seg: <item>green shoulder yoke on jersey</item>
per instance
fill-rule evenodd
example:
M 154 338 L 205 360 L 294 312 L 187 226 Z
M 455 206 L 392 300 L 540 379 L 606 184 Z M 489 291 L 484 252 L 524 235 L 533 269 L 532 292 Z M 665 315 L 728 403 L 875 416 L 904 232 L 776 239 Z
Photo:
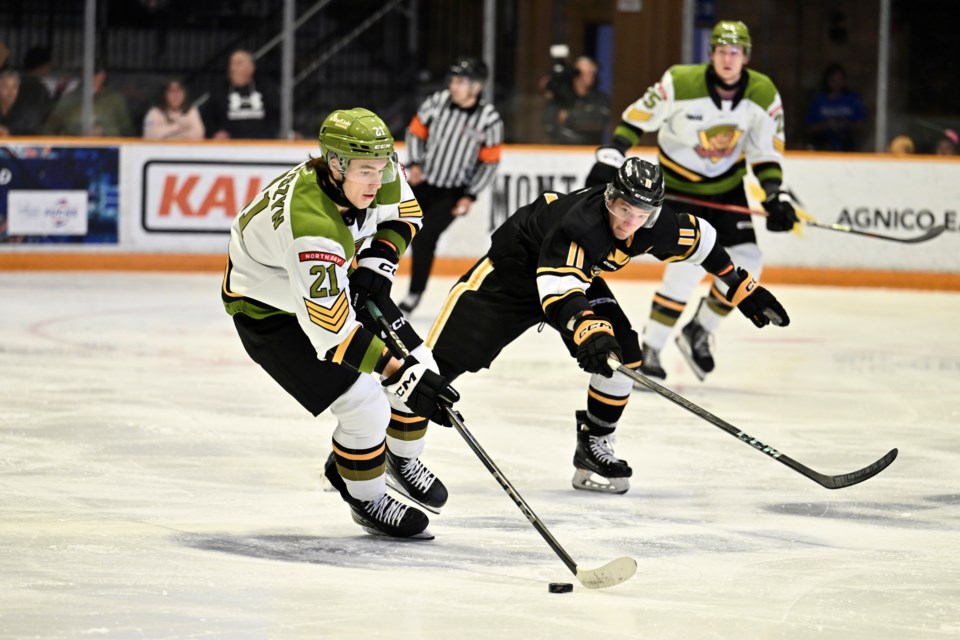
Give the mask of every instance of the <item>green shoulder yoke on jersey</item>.
M 355 249 L 353 235 L 344 222 L 341 214 L 335 203 L 323 192 L 316 180 L 315 172 L 307 166 L 303 166 L 293 191 L 289 209 L 291 217 L 291 230 L 294 238 L 305 237 L 321 237 L 330 239 L 341 245 L 347 262 L 352 261 Z
M 768 110 L 777 95 L 777 90 L 773 82 L 767 75 L 751 69 L 746 69 L 749 79 L 744 98 L 749 100 L 756 104 L 764 110 Z
M 699 64 L 695 65 L 673 65 L 669 71 L 672 79 L 675 101 L 690 100 L 709 97 L 707 82 L 707 64 Z

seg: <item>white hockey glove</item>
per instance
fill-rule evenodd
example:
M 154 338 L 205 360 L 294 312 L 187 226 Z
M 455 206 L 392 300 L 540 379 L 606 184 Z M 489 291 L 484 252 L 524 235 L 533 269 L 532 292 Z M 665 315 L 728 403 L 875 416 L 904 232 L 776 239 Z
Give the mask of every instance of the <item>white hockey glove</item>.
M 605 184 L 613 180 L 617 170 L 621 166 L 625 160 L 625 156 L 618 148 L 610 146 L 598 147 L 595 155 L 596 160 L 587 177 L 585 184 L 589 187 Z

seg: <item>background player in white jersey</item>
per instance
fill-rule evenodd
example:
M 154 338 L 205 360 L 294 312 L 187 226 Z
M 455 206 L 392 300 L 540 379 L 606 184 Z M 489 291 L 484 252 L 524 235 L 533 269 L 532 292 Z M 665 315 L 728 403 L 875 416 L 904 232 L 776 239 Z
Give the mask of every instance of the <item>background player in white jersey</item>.
M 624 111 L 611 145 L 597 149 L 597 161 L 586 180 L 588 186 L 607 182 L 624 160 L 624 153 L 639 142 L 643 132 L 658 131 L 658 158 L 664 174 L 667 196 L 666 209 L 678 209 L 668 201 L 671 194 L 691 196 L 721 204 L 748 205 L 743 185 L 748 165 L 766 192 L 767 229 L 775 232 L 790 231 L 798 219 L 788 195 L 780 189 L 783 181 L 784 115 L 779 93 L 769 77 L 746 67 L 751 53 L 751 37 L 743 22 L 721 21 L 712 30 L 710 64 L 672 66 L 643 96 Z M 695 265 L 671 262 L 653 299 L 649 322 L 644 329 L 642 374 L 662 380 L 667 376 L 660 363 L 660 352 L 704 273 Z M 693 319 L 682 329 L 675 342 L 700 380 L 715 368 L 709 339 L 732 308 L 726 299 L 727 285 L 715 277 L 709 294 L 702 299 Z M 679 209 L 711 222 L 717 231 L 718 242 L 727 249 L 734 261 L 759 278 L 763 266 L 751 217 L 684 203 Z
M 738 308 L 757 326 L 790 324 L 787 313 L 771 293 L 757 283 L 748 272 L 736 266 L 718 242 L 712 225 L 691 215 L 661 211 L 665 192 L 660 167 L 635 157 L 625 161 L 609 184 L 580 190 L 568 195 L 548 192 L 518 210 L 492 234 L 490 250 L 453 288 L 428 338 L 442 375 L 452 380 L 464 372 L 488 368 L 501 350 L 532 326 L 548 324 L 559 332 L 567 347 L 590 377 L 585 410 L 576 412 L 577 442 L 574 457 L 573 488 L 600 492 L 625 493 L 633 470 L 613 453 L 613 435 L 630 396 L 632 380 L 608 366 L 608 353 L 633 369 L 641 364 L 639 338 L 600 273 L 620 270 L 634 255 L 651 254 L 664 261 L 685 261 L 713 274 L 728 286 L 727 303 Z
M 447 419 L 443 408 L 460 397 L 436 372 L 432 356 L 389 298 L 398 260 L 422 224 L 420 208 L 398 165 L 390 132 L 380 117 L 364 108 L 334 111 L 323 121 L 319 136 L 321 157 L 308 160 L 279 176 L 242 209 L 232 226 L 228 263 L 221 294 L 248 354 L 314 416 L 329 408 L 338 421 L 324 474 L 352 509 L 354 520 L 370 533 L 400 537 L 430 538 L 427 515 L 386 495 L 386 469 L 397 489 L 424 505 L 436 509 L 446 503 L 446 488 L 420 461 L 428 417 L 443 424 Z M 392 356 L 377 333 L 364 303 L 373 299 L 413 352 L 402 360 Z M 356 269 L 350 271 L 356 253 Z

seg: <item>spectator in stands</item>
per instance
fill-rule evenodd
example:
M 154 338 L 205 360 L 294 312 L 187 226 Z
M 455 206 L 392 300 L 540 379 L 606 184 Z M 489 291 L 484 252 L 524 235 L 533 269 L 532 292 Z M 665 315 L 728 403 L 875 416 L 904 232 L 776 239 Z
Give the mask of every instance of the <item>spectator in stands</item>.
M 610 117 L 610 97 L 596 88 L 598 67 L 595 61 L 586 56 L 581 56 L 574 61 L 573 66 L 551 74 L 544 86 L 544 92 L 548 100 L 545 110 L 545 127 L 553 143 L 560 144 L 597 145 L 604 143 L 604 136 Z
M 958 154 L 958 145 L 960 145 L 960 137 L 957 132 L 951 129 L 946 129 L 936 145 L 935 150 L 935 155 L 953 156 Z
M 93 82 L 93 125 L 89 135 L 115 137 L 136 135 L 131 121 L 126 100 L 121 93 L 106 86 L 107 72 L 103 64 L 99 61 L 95 67 Z M 43 132 L 48 135 L 60 135 L 79 136 L 83 135 L 82 111 L 83 93 L 82 86 L 65 94 L 54 107 L 43 128 Z
M 15 70 L 0 71 L 0 137 L 35 135 L 39 133 L 42 123 L 40 116 L 35 110 L 31 109 L 19 99 L 20 79 L 19 75 Z
M 890 143 L 887 150 L 888 152 L 899 156 L 910 155 L 915 153 L 915 145 L 913 139 L 906 135 L 897 135 Z
M 143 138 L 148 139 L 181 140 L 200 140 L 204 138 L 205 129 L 197 107 L 187 104 L 187 92 L 183 83 L 176 78 L 165 83 L 158 101 L 146 114 L 143 125 Z
M 828 66 L 823 73 L 821 89 L 813 98 L 806 117 L 806 131 L 808 142 L 815 150 L 838 151 L 857 151 L 860 146 L 860 139 L 866 115 L 860 95 L 847 87 L 846 70 L 840 65 L 835 63 Z
M 8 62 L 9 50 L 4 41 L 0 41 L 0 71 L 6 70 L 8 67 Z
M 255 75 L 256 67 L 250 51 L 238 50 L 231 54 L 227 72 L 227 82 L 212 91 L 202 110 L 203 118 L 208 136 L 214 139 L 270 139 L 278 137 L 279 123 L 279 97 L 273 86 L 263 78 L 256 80 Z
M 29 49 L 24 57 L 21 75 L 20 98 L 24 103 L 37 111 L 42 122 L 46 121 L 58 100 L 67 87 L 68 78 L 57 78 L 53 71 L 52 55 L 49 47 L 43 46 L 34 46 Z

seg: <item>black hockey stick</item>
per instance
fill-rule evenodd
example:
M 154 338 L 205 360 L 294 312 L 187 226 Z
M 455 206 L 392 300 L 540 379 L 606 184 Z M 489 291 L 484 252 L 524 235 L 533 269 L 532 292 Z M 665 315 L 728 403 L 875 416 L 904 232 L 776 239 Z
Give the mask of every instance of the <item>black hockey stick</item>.
M 637 565 L 635 560 L 626 556 L 618 558 L 600 567 L 593 569 L 581 569 L 572 558 L 563 548 L 466 427 L 460 414 L 447 405 L 445 410 L 453 426 L 533 526 L 583 586 L 592 589 L 607 588 L 621 583 L 632 577 L 636 573 Z M 372 301 L 367 301 L 367 308 L 387 337 L 391 350 L 407 356 L 409 352 L 389 323 Z
M 909 238 L 904 238 L 855 229 L 847 225 L 822 223 L 814 220 L 801 219 L 800 223 L 812 227 L 883 240 L 909 244 L 923 242 L 934 238 L 942 234 L 946 230 L 946 225 L 936 225 L 929 228 L 922 235 Z M 717 203 L 698 198 L 669 194 L 664 199 L 676 202 L 698 205 L 719 210 L 752 215 L 767 216 L 766 212 L 736 205 Z
M 878 460 L 863 468 L 846 474 L 828 475 L 815 471 L 764 443 L 686 399 L 637 372 L 622 365 L 613 357 L 608 360 L 610 367 L 709 422 L 804 476 L 829 489 L 845 488 L 862 482 L 880 473 L 896 459 L 899 450 L 894 448 Z

